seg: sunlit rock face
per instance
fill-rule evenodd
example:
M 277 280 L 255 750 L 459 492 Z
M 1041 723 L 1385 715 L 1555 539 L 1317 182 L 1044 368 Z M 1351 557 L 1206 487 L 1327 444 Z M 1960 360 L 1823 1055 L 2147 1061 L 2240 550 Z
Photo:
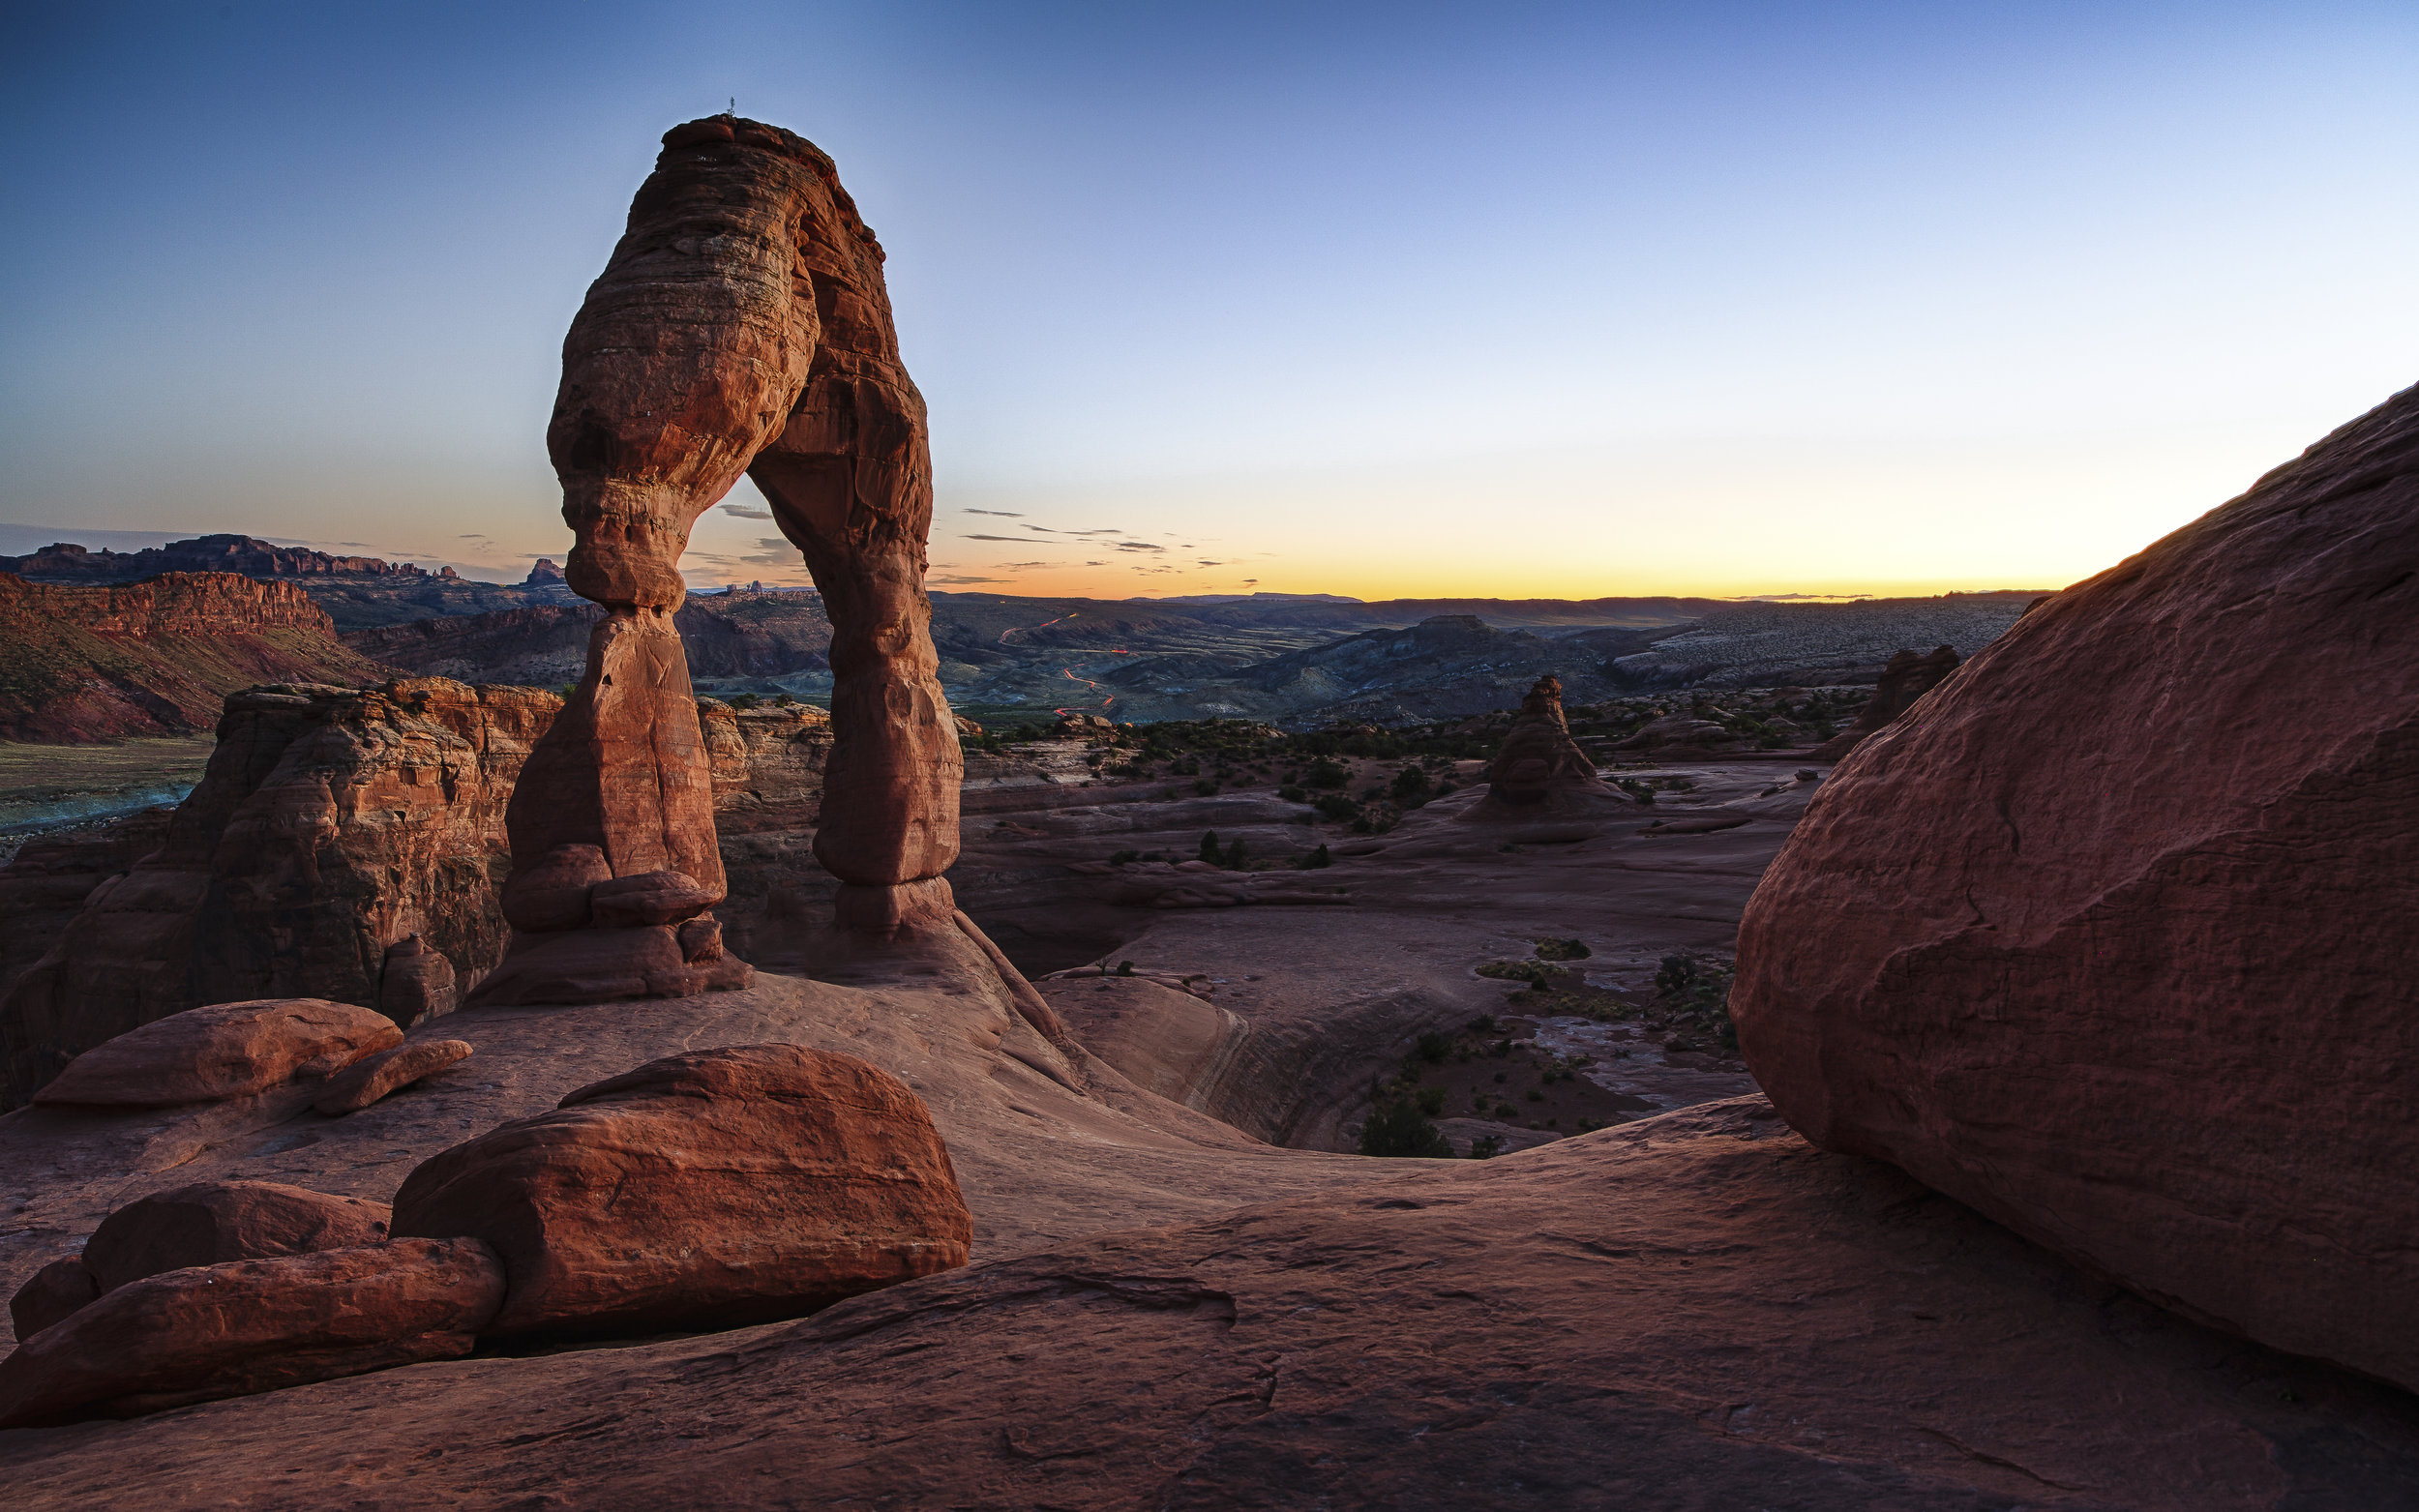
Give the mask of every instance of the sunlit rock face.
M 961 755 L 938 679 L 923 581 L 933 496 L 923 403 L 898 358 L 879 248 L 821 150 L 780 129 L 727 116 L 678 126 L 634 202 L 627 231 L 573 323 L 549 442 L 577 541 L 564 570 L 570 587 L 607 609 L 591 635 L 586 669 L 556 726 L 535 751 L 509 817 L 517 877 L 595 851 L 607 879 L 673 874 L 693 883 L 710 909 L 728 891 L 714 831 L 715 752 L 701 726 L 674 614 L 686 592 L 676 566 L 694 520 L 749 472 L 815 576 L 832 625 L 833 739 L 821 780 L 830 798 L 816 837 L 817 856 L 838 879 L 841 922 L 881 935 L 951 925 L 954 905 L 941 875 L 955 858 Z M 660 995 L 743 985 L 747 969 L 703 927 L 671 944 L 622 939 L 612 926 L 561 909 L 522 921 L 506 965 L 478 990 L 481 1002 L 555 1000 L 574 979 L 615 995 Z
M 2180 1309 L 2274 1346 L 2419 1386 L 2419 1201 L 2408 1174 L 2419 1163 L 2419 978 L 2409 967 L 2419 902 L 2419 390 L 2407 391 L 2333 434 L 2238 498 L 2034 610 L 1837 768 L 1746 911 L 1732 1008 L 1747 1061 L 1788 1120 L 1823 1147 L 1880 1157 L 2035 1239 Z

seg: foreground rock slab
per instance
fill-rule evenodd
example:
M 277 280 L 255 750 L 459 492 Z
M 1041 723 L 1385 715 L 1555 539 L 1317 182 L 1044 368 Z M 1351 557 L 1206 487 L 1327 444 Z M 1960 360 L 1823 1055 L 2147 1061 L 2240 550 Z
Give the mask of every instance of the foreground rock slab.
M 222 1101 L 255 1094 L 292 1081 L 317 1081 L 403 1041 L 402 1032 L 391 1020 L 374 1010 L 314 998 L 277 998 L 211 1005 L 171 1015 L 116 1036 L 76 1056 L 58 1077 L 34 1094 L 35 1105 L 53 1108 L 155 1108 Z
M 2419 1386 L 2419 975 L 2410 970 L 2419 899 L 2419 389 L 2340 430 L 2230 503 L 2037 608 L 1840 765 L 1765 877 L 1745 917 L 1733 1011 L 1747 1060 L 1785 1116 L 1819 1145 L 1888 1159 L 1925 1182 L 2177 1309 L 2269 1344 Z
M 800 1322 L 644 1347 L 465 1361 L 212 1406 L 169 1418 L 0 1438 L 0 1468 L 20 1506 L 162 1505 L 194 1483 L 243 1506 L 504 1507 L 541 1502 L 610 1509 L 689 1504 L 707 1486 L 717 1505 L 746 1508 L 867 1503 L 903 1507 L 1791 1508 L 1793 1512 L 2007 1512 L 2011 1507 L 2212 1512 L 2404 1505 L 2419 1474 L 2419 1405 L 2405 1394 L 2201 1329 L 2100 1283 L 1881 1164 L 1812 1150 L 1757 1100 L 1743 1099 L 1484 1162 L 1376 1163 L 1390 1179 L 1163 1229 L 1112 1233 L 854 1298 Z
M 715 1327 L 805 1314 L 847 1296 L 966 1263 L 972 1228 L 946 1152 L 922 1103 L 898 1080 L 859 1059 L 788 1045 L 761 1045 L 670 1056 L 566 1095 L 557 1112 L 516 1121 L 433 1158 L 407 1176 L 396 1199 L 396 1232 L 433 1237 L 472 1234 L 493 1243 L 511 1272 L 510 1299 L 493 1326 L 495 1333 L 631 1334 Z
M 232 1260 L 373 1246 L 388 1239 L 391 1212 L 386 1205 L 269 1181 L 200 1182 L 140 1200 L 117 1210 L 96 1230 L 81 1259 L 104 1292 L 164 1271 Z
M 99 1416 L 119 1417 L 470 1352 L 474 1339 L 503 1299 L 503 1273 L 493 1253 L 475 1239 L 403 1243 L 178 1269 L 123 1286 L 23 1343 L 0 1364 L 0 1429 Z

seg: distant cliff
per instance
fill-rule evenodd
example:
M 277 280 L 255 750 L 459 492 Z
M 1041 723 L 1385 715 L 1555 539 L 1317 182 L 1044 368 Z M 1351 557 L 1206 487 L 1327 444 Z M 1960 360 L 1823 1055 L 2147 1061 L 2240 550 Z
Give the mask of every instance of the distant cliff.
M 238 533 L 196 537 L 136 551 L 91 550 L 76 544 L 58 543 L 22 556 L 0 556 L 0 572 L 32 582 L 81 585 L 129 583 L 169 572 L 233 574 L 257 579 L 295 582 L 343 629 L 400 624 L 431 615 L 475 614 L 529 605 L 576 603 L 554 563 L 541 558 L 523 583 L 508 585 L 463 578 L 449 566 L 430 572 L 412 563 L 396 563 L 373 556 L 335 555 L 307 548 L 280 546 Z
M 219 572 L 259 578 L 343 575 L 380 577 L 431 576 L 412 563 L 396 564 L 369 556 L 338 556 L 301 547 L 284 547 L 240 534 L 214 534 L 124 553 L 106 549 L 92 551 L 79 545 L 59 543 L 20 557 L 0 557 L 0 570 L 38 581 L 88 584 L 130 582 L 167 572 Z M 436 576 L 454 578 L 453 569 L 444 568 Z
M 43 584 L 0 573 L 0 631 L 9 650 L 0 660 L 0 738 L 29 742 L 71 743 L 206 731 L 215 727 L 228 693 L 264 682 L 365 683 L 387 675 L 376 664 L 342 643 L 330 615 L 292 583 L 216 573 L 173 573 L 119 587 Z
M 358 654 L 419 675 L 552 687 L 577 680 L 583 667 L 589 630 L 603 610 L 583 603 L 573 606 L 540 606 L 342 632 L 344 642 Z M 831 631 L 819 598 L 811 595 L 741 593 L 690 598 L 675 614 L 693 677 L 776 676 L 823 667 Z

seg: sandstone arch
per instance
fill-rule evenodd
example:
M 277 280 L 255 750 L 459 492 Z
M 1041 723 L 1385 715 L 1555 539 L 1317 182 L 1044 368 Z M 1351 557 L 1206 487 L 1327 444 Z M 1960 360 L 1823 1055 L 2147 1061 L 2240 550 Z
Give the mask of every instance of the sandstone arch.
M 679 994 L 745 982 L 746 966 L 723 957 L 709 910 L 727 892 L 712 817 L 710 771 L 673 613 L 686 592 L 676 565 L 697 518 L 751 474 L 821 587 L 833 627 L 834 732 L 817 856 L 841 881 L 840 923 L 876 934 L 951 926 L 954 905 L 941 874 L 956 859 L 962 756 L 939 683 L 923 580 L 933 493 L 923 401 L 900 361 L 878 245 L 821 150 L 782 129 L 724 115 L 676 126 L 633 204 L 626 231 L 569 330 L 549 444 L 577 541 L 564 569 L 569 586 L 609 610 L 592 635 L 585 675 L 555 726 L 532 752 L 508 817 L 515 865 L 504 906 L 516 932 L 512 955 L 476 995 L 486 1002 Z M 600 883 L 623 900 L 608 918 Z

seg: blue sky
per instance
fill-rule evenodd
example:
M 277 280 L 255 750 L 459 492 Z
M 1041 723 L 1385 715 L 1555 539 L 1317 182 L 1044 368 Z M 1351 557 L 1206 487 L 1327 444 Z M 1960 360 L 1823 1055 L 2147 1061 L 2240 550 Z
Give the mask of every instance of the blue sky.
M 935 584 L 1040 592 L 1339 591 L 1359 594 L 1896 591 L 2059 584 L 2097 570 L 2211 506 L 2419 373 L 2414 265 L 2419 10 L 2405 5 L 1783 6 L 258 5 L 12 7 L 0 99 L 11 146 L 0 293 L 0 519 L 49 532 L 241 530 L 508 575 L 567 544 L 542 442 L 563 332 L 668 125 L 737 104 L 822 144 L 884 241 L 907 360 L 931 402 L 938 481 Z M 744 488 L 696 534 L 692 580 L 803 579 Z M 1141 562 L 971 537 L 1112 526 L 1168 548 Z

